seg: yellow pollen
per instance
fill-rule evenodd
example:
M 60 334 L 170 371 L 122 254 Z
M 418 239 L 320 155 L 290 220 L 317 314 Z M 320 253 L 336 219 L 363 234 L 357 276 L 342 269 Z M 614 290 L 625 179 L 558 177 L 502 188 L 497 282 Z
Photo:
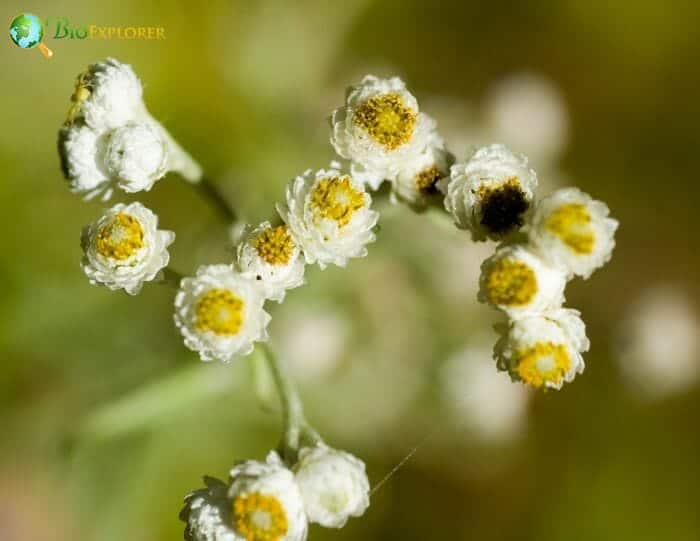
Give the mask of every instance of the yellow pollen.
M 545 225 L 547 229 L 578 255 L 586 255 L 592 253 L 595 242 L 595 237 L 591 225 L 591 217 L 584 204 L 579 203 L 572 203 L 559 206 L 547 219 Z
M 415 184 L 418 191 L 424 194 L 430 194 L 436 192 L 436 184 L 443 176 L 443 174 L 437 166 L 432 166 L 418 173 L 415 177 Z
M 354 213 L 365 206 L 365 200 L 364 193 L 358 190 L 353 185 L 349 176 L 321 179 L 312 190 L 309 204 L 315 211 L 318 218 L 324 218 L 334 220 L 339 227 L 343 227 L 349 223 Z
M 210 331 L 219 336 L 232 336 L 238 333 L 243 323 L 243 315 L 244 301 L 229 290 L 214 288 L 206 292 L 199 300 L 195 308 L 196 318 L 196 328 L 202 332 Z
M 532 346 L 517 353 L 518 362 L 517 373 L 522 381 L 536 388 L 540 388 L 548 382 L 559 384 L 571 367 L 571 361 L 567 349 L 564 345 L 547 342 L 537 342 Z
M 233 520 L 234 526 L 238 533 L 248 541 L 278 541 L 284 537 L 288 530 L 288 520 L 283 506 L 275 497 L 258 493 L 234 497 L 233 505 Z
M 417 115 L 414 110 L 406 106 L 402 97 L 399 93 L 393 92 L 371 98 L 362 103 L 355 111 L 353 115 L 353 122 L 363 128 L 371 138 L 388 150 L 394 150 L 408 142 L 412 137 L 417 120 Z
M 114 216 L 112 220 L 98 231 L 96 241 L 96 250 L 102 255 L 109 258 L 119 260 L 125 260 L 131 257 L 140 249 L 144 246 L 144 234 L 143 229 L 140 223 L 137 219 L 130 215 L 120 212 Z
M 294 251 L 295 246 L 287 225 L 267 228 L 254 239 L 253 244 L 259 256 L 269 264 L 274 265 L 286 265 L 290 260 Z
M 523 306 L 528 304 L 534 297 L 539 289 L 534 271 L 527 265 L 519 261 L 503 258 L 495 263 L 491 269 L 486 281 L 487 294 L 490 302 L 497 305 L 516 306 Z

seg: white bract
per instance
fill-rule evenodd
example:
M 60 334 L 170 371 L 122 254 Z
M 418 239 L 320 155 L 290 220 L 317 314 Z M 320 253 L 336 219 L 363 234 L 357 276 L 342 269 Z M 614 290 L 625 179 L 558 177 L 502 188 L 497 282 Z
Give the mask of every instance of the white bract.
M 293 238 L 288 225 L 282 225 L 273 227 L 269 222 L 265 222 L 253 229 L 249 228 L 243 232 L 241 240 L 237 248 L 236 268 L 244 276 L 258 282 L 263 291 L 266 298 L 280 302 L 284 299 L 286 290 L 300 286 L 304 283 L 304 275 L 305 263 L 299 247 Z
M 361 516 L 369 505 L 369 483 L 363 462 L 351 454 L 330 448 L 321 442 L 314 447 L 303 448 L 300 452 L 298 463 L 295 467 L 295 477 L 300 489 L 309 521 L 327 527 L 342 528 L 351 516 Z
M 322 269 L 331 264 L 345 266 L 349 258 L 365 256 L 367 252 L 366 245 L 375 240 L 373 229 L 377 222 L 379 215 L 370 208 L 371 198 L 364 188 L 351 177 L 334 168 L 315 171 L 309 170 L 289 183 L 286 192 L 286 205 L 278 205 L 278 211 L 288 226 L 294 240 L 301 248 L 308 264 L 318 263 Z
M 564 301 L 564 291 L 566 283 L 566 274 L 558 268 L 549 265 L 524 245 L 515 244 L 499 247 L 495 254 L 482 263 L 478 297 L 479 301 L 486 303 L 505 312 L 510 318 L 521 318 L 547 310 L 560 307 Z
M 619 224 L 617 220 L 609 217 L 609 209 L 605 203 L 593 199 L 587 194 L 576 188 L 568 188 L 558 190 L 540 201 L 534 210 L 529 235 L 531 244 L 548 260 L 553 264 L 561 267 L 570 275 L 577 275 L 587 279 L 598 268 L 602 266 L 610 260 L 615 243 L 614 236 Z
M 112 290 L 123 289 L 132 296 L 139 292 L 144 282 L 153 280 L 169 262 L 168 246 L 175 240 L 175 233 L 158 229 L 158 217 L 151 211 L 138 202 L 127 205 L 119 203 L 106 211 L 96 222 L 85 227 L 82 232 L 81 243 L 84 254 L 81 265 L 83 270 L 93 284 L 102 284 Z
M 195 277 L 183 279 L 175 299 L 175 323 L 184 337 L 185 346 L 198 352 L 203 361 L 218 360 L 227 362 L 237 355 L 246 355 L 252 352 L 255 342 L 267 340 L 267 326 L 270 320 L 269 314 L 263 308 L 264 294 L 254 281 L 239 274 L 230 265 L 207 265 L 199 268 Z
M 142 100 L 142 86 L 131 67 L 111 59 L 91 65 L 78 79 L 68 119 L 59 132 L 59 149 L 64 173 L 73 192 L 82 194 L 88 199 L 100 195 L 103 200 L 110 198 L 115 188 L 131 193 L 150 190 L 156 181 L 170 171 L 177 172 L 191 182 L 198 182 L 202 175 L 201 168 L 172 138 L 162 125 L 151 116 Z
M 402 201 L 418 209 L 424 208 L 433 196 L 440 195 L 441 181 L 449 176 L 450 167 L 454 161 L 454 157 L 446 148 L 443 139 L 434 133 L 427 147 L 421 152 L 411 159 L 406 161 L 399 171 L 392 183 L 392 196 L 394 200 Z
M 213 478 L 205 478 L 206 488 L 198 490 L 187 496 L 180 517 L 186 524 L 184 537 L 188 541 L 303 541 L 307 538 L 308 522 L 304 512 L 302 497 L 292 472 L 284 466 L 276 453 L 271 451 L 265 462 L 246 461 L 232 468 L 228 485 Z
M 400 78 L 381 79 L 368 74 L 359 84 L 348 89 L 344 106 L 335 110 L 331 117 L 331 143 L 339 155 L 351 161 L 351 173 L 357 180 L 376 190 L 384 179 L 394 179 L 407 160 L 411 160 L 425 149 L 435 128 L 435 122 L 428 116 L 419 112 L 418 103 Z
M 525 217 L 531 205 L 537 185 L 537 174 L 530 168 L 526 157 L 511 152 L 503 145 L 495 144 L 480 148 L 465 162 L 456 163 L 451 167 L 450 178 L 443 181 L 441 188 L 446 192 L 445 207 L 459 228 L 470 230 L 473 239 L 478 241 L 487 239 L 500 240 L 518 230 L 525 222 Z
M 501 336 L 494 348 L 494 357 L 500 370 L 507 371 L 513 380 L 521 381 L 535 388 L 560 389 L 564 382 L 571 382 L 577 374 L 583 372 L 585 365 L 581 354 L 589 349 L 589 342 L 585 332 L 585 326 L 578 311 L 571 309 L 558 309 L 543 314 L 512 321 L 507 325 L 496 326 Z

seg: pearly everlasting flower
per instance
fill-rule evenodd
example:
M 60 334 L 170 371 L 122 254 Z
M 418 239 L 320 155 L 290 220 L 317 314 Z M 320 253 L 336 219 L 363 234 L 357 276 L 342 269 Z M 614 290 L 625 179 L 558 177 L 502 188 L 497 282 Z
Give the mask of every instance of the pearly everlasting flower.
M 499 240 L 520 229 L 525 221 L 525 216 L 530 207 L 537 184 L 537 174 L 529 167 L 527 158 L 521 155 L 512 153 L 503 145 L 495 144 L 477 149 L 466 162 L 454 164 L 451 168 L 450 179 L 443 183 L 442 188 L 446 192 L 445 206 L 459 228 L 470 230 L 475 241 L 488 239 Z
M 284 299 L 286 290 L 300 286 L 304 283 L 304 274 L 305 264 L 299 247 L 294 240 L 287 225 L 272 226 L 269 222 L 265 222 L 256 228 L 246 230 L 237 248 L 237 254 L 236 267 L 243 276 L 257 281 L 262 288 L 266 298 L 280 302 Z
M 500 370 L 507 371 L 513 380 L 521 381 L 536 388 L 560 389 L 564 382 L 571 382 L 577 374 L 583 372 L 585 365 L 581 354 L 589 349 L 589 342 L 585 332 L 585 326 L 578 311 L 571 309 L 558 309 L 543 314 L 512 321 L 508 325 L 496 326 L 501 335 L 494 348 L 494 357 Z
M 115 188 L 131 193 L 150 190 L 156 181 L 170 171 L 178 172 L 190 182 L 198 182 L 202 175 L 201 168 L 172 138 L 162 125 L 149 114 L 142 98 L 142 86 L 131 67 L 112 59 L 92 65 L 80 76 L 72 99 L 73 103 L 66 122 L 59 132 L 59 150 L 64 174 L 73 192 L 83 194 L 88 199 L 100 195 L 105 199 L 110 198 Z
M 232 504 L 228 497 L 228 486 L 222 481 L 209 477 L 204 477 L 206 488 L 193 492 L 185 497 L 185 505 L 180 514 L 180 519 L 186 523 L 184 538 L 188 541 L 235 541 L 239 539 L 233 529 Z
M 384 179 L 393 179 L 406 162 L 422 152 L 426 148 L 436 123 L 428 116 L 419 112 L 418 103 L 400 78 L 381 79 L 368 74 L 358 85 L 348 89 L 344 106 L 334 111 L 331 117 L 331 143 L 339 155 L 351 161 L 351 174 L 372 189 L 377 189 Z
M 531 244 L 552 263 L 565 269 L 567 273 L 587 278 L 598 268 L 604 265 L 611 257 L 615 242 L 614 235 L 620 222 L 609 217 L 609 209 L 605 203 L 592 199 L 589 195 L 576 188 L 565 188 L 557 191 L 540 201 L 534 211 L 529 235 Z
M 332 449 L 322 443 L 313 447 L 305 448 L 300 451 L 298 463 L 295 467 L 295 477 L 300 489 L 309 521 L 330 528 L 342 528 L 351 516 L 361 516 L 369 505 L 369 483 L 363 462 L 352 455 L 342 451 Z
M 246 461 L 231 469 L 229 485 L 213 478 L 205 478 L 206 488 L 194 492 L 185 498 L 185 505 L 179 517 L 186 523 L 185 532 L 185 541 L 303 541 L 307 538 L 308 523 L 304 512 L 301 494 L 291 471 L 284 466 L 276 453 L 271 452 L 265 462 Z
M 500 247 L 494 254 L 482 263 L 478 297 L 479 301 L 503 310 L 509 317 L 516 318 L 524 317 L 561 306 L 564 300 L 564 290 L 566 283 L 566 274 L 559 269 L 548 264 L 524 245 L 514 244 Z
M 267 340 L 267 326 L 270 320 L 269 314 L 263 310 L 264 297 L 262 292 L 255 282 L 234 271 L 230 265 L 207 265 L 199 268 L 195 277 L 183 279 L 175 299 L 175 323 L 182 333 L 187 347 L 198 352 L 202 361 L 218 360 L 227 362 L 237 355 L 246 355 L 252 352 L 255 342 Z
M 439 188 L 441 181 L 449 176 L 450 167 L 454 161 L 454 156 L 446 149 L 443 139 L 434 132 L 427 147 L 413 158 L 406 161 L 399 171 L 392 183 L 392 197 L 404 202 L 418 209 L 424 208 L 433 196 L 440 194 Z
M 228 495 L 232 503 L 233 526 L 237 536 L 233 539 L 244 541 L 304 541 L 307 536 L 308 524 L 301 493 L 292 472 L 283 465 L 279 457 L 275 452 L 270 452 L 265 462 L 248 461 L 234 467 L 230 472 L 231 482 Z
M 139 292 L 144 282 L 153 280 L 169 262 L 168 246 L 175 240 L 174 232 L 157 229 L 158 219 L 153 212 L 139 203 L 135 202 L 128 205 L 118 204 L 106 211 L 100 219 L 83 229 L 81 243 L 84 255 L 81 265 L 83 270 L 93 284 L 102 284 L 112 290 L 123 289 L 133 296 Z
M 297 177 L 288 185 L 286 193 L 286 205 L 278 205 L 278 211 L 288 226 L 294 240 L 302 249 L 306 262 L 310 264 L 317 263 L 322 268 L 329 264 L 345 266 L 349 258 L 366 256 L 366 244 L 374 241 L 375 236 L 372 230 L 378 219 L 378 213 L 370 209 L 371 197 L 354 179 L 334 168 L 315 171 L 308 170 L 302 175 Z

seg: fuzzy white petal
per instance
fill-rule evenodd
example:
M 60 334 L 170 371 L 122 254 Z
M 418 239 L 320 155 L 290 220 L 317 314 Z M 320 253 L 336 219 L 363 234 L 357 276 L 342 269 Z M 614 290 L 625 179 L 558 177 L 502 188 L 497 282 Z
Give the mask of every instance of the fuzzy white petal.
M 175 298 L 175 308 L 174 321 L 184 338 L 185 346 L 198 352 L 202 361 L 219 360 L 225 362 L 231 361 L 236 355 L 247 355 L 251 353 L 256 341 L 265 341 L 268 337 L 266 328 L 270 320 L 269 314 L 263 309 L 264 297 L 261 291 L 253 281 L 240 275 L 229 265 L 216 265 L 200 266 L 194 278 L 185 278 L 181 281 L 180 288 Z M 214 289 L 222 289 L 230 292 L 243 301 L 242 323 L 237 333 L 233 335 L 218 335 L 209 330 L 202 331 L 197 326 L 197 304 L 203 295 Z
M 494 348 L 494 358 L 497 362 L 498 369 L 508 372 L 514 380 L 522 380 L 521 376 L 518 371 L 524 352 L 538 345 L 548 347 L 564 347 L 569 364 L 568 369 L 559 380 L 546 380 L 543 387 L 560 390 L 564 382 L 571 382 L 576 375 L 583 372 L 585 365 L 581 354 L 588 350 L 590 344 L 585 333 L 585 326 L 577 310 L 561 308 L 522 319 L 511 321 L 509 325 L 501 325 L 496 327 L 501 336 Z
M 566 274 L 558 268 L 549 265 L 525 246 L 518 244 L 500 246 L 494 254 L 482 263 L 478 297 L 479 301 L 493 306 L 504 311 L 509 317 L 517 319 L 560 307 L 564 301 L 564 291 L 566 283 Z M 509 270 L 511 266 L 518 267 L 513 271 Z
M 184 536 L 186 541 L 237 541 L 241 539 L 235 532 L 233 528 L 231 501 L 228 497 L 228 486 L 220 480 L 206 477 L 205 482 L 207 486 L 188 495 L 185 499 L 185 505 L 180 514 L 180 519 L 186 523 Z
M 615 244 L 614 236 L 620 222 L 609 217 L 609 210 L 605 203 L 593 199 L 587 194 L 576 188 L 566 188 L 558 190 L 539 202 L 533 213 L 529 235 L 531 244 L 538 250 L 541 255 L 555 265 L 561 266 L 567 273 L 588 278 L 592 273 L 610 260 Z
M 303 500 L 298 486 L 291 471 L 283 465 L 278 455 L 274 451 L 269 453 L 265 462 L 253 461 L 246 461 L 232 468 L 230 472 L 230 486 L 228 490 L 228 496 L 231 501 L 238 496 L 243 496 L 255 493 L 273 497 L 282 505 L 287 521 L 287 533 L 278 541 L 305 541 L 308 531 L 308 521 L 304 511 Z M 245 541 L 237 532 L 235 539 Z
M 344 106 L 334 111 L 330 119 L 331 125 L 331 143 L 339 155 L 353 162 L 352 172 L 358 182 L 363 182 L 372 189 L 377 189 L 384 179 L 393 180 L 407 160 L 412 159 L 426 148 L 435 129 L 435 121 L 419 111 L 418 104 L 415 98 L 407 89 L 402 80 L 397 77 L 382 79 L 369 75 L 363 78 L 359 85 L 349 88 Z M 387 149 L 369 136 L 363 127 L 355 123 L 354 115 L 357 109 L 368 100 L 388 93 L 394 93 L 400 96 L 404 105 L 416 115 L 415 125 L 409 139 L 396 148 Z
M 332 219 L 319 217 L 312 204 L 313 189 L 324 179 L 348 177 L 338 170 L 332 168 L 315 171 L 307 170 L 304 174 L 291 181 L 286 190 L 286 204 L 277 206 L 278 212 L 289 227 L 295 241 L 300 245 L 307 263 L 312 264 L 317 263 L 322 269 L 331 264 L 345 266 L 349 258 L 365 256 L 367 252 L 366 245 L 376 239 L 373 230 L 379 217 L 378 213 L 370 209 L 371 197 L 363 188 L 350 177 L 352 189 L 361 193 L 363 200 L 362 207 L 353 212 L 348 224 L 340 225 Z
M 369 483 L 363 462 L 351 454 L 330 448 L 322 443 L 314 447 L 304 448 L 300 451 L 298 463 L 295 467 L 295 477 L 300 489 L 309 521 L 327 527 L 342 528 L 351 516 L 361 516 L 369 505 Z
M 266 298 L 279 302 L 283 300 L 287 289 L 291 289 L 303 285 L 304 281 L 305 262 L 302 256 L 300 247 L 292 240 L 293 244 L 292 252 L 287 262 L 271 263 L 265 260 L 258 251 L 254 243 L 259 236 L 273 226 L 268 222 L 264 222 L 255 228 L 246 228 L 241 235 L 241 239 L 237 247 L 236 269 L 244 276 L 257 282 L 262 289 Z
M 525 156 L 513 153 L 503 145 L 495 144 L 477 149 L 467 161 L 454 164 L 451 168 L 450 178 L 442 188 L 446 191 L 445 208 L 452 216 L 457 226 L 470 231 L 474 240 L 484 240 L 488 238 L 499 240 L 518 230 L 523 223 L 525 214 L 534 196 L 537 185 L 537 175 L 528 165 L 528 161 Z M 484 194 L 506 185 L 509 181 L 515 184 L 521 193 L 523 208 L 521 212 L 506 217 L 508 224 L 501 229 L 496 228 L 488 223 L 487 207 Z
M 84 255 L 81 265 L 83 270 L 93 284 L 102 284 L 112 290 L 123 289 L 133 296 L 139 292 L 144 282 L 153 280 L 169 262 L 168 246 L 175 240 L 174 232 L 157 229 L 158 219 L 153 212 L 137 202 L 128 205 L 118 204 L 107 210 L 99 220 L 83 229 L 81 240 Z M 128 215 L 137 221 L 143 233 L 143 246 L 127 259 L 117 259 L 103 255 L 97 250 L 96 240 L 102 228 L 110 223 L 119 213 Z

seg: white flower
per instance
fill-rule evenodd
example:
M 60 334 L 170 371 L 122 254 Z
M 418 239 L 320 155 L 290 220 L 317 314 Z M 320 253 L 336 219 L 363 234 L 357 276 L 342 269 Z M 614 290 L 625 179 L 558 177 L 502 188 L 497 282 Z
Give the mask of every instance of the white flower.
M 527 408 L 531 394 L 526 387 L 513 385 L 507 376 L 495 369 L 492 359 L 492 345 L 483 338 L 470 338 L 470 344 L 463 350 L 448 359 L 442 369 L 440 378 L 444 392 L 443 397 L 450 411 L 468 436 L 478 438 L 488 444 L 502 444 L 512 441 L 522 434 L 527 422 Z
M 577 374 L 583 372 L 585 365 L 581 354 L 589 349 L 589 342 L 585 332 L 585 326 L 578 311 L 571 309 L 559 309 L 539 315 L 513 321 L 508 325 L 496 326 L 501 336 L 494 348 L 494 357 L 500 370 L 507 371 L 513 380 L 521 381 L 536 388 L 560 389 L 564 382 L 571 382 Z
M 500 246 L 495 253 L 482 263 L 478 300 L 502 310 L 511 318 L 521 318 L 547 310 L 560 307 L 564 300 L 564 290 L 566 283 L 566 274 L 558 268 L 550 266 L 537 255 L 524 246 L 519 244 Z
M 144 282 L 153 280 L 169 262 L 168 246 L 174 241 L 175 235 L 172 231 L 157 230 L 158 218 L 153 212 L 136 201 L 128 205 L 118 204 L 106 211 L 100 219 L 83 229 L 81 243 L 84 255 L 81 265 L 85 273 L 93 284 L 100 283 L 112 290 L 123 289 L 133 296 L 139 292 Z
M 440 194 L 439 187 L 442 179 L 449 177 L 450 167 L 454 161 L 454 156 L 446 149 L 443 139 L 434 132 L 427 147 L 423 151 L 404 163 L 392 183 L 392 193 L 393 199 L 403 201 L 419 210 L 425 207 L 432 197 Z
M 230 472 L 231 482 L 228 495 L 232 503 L 233 528 L 236 533 L 235 541 L 303 541 L 307 538 L 308 523 L 301 494 L 292 472 L 283 465 L 278 455 L 274 452 L 270 452 L 265 462 L 248 461 L 234 467 Z
M 426 115 L 419 112 L 418 103 L 399 78 L 382 79 L 369 75 L 363 78 L 360 84 L 348 89 L 344 106 L 334 111 L 331 118 L 331 143 L 338 154 L 352 162 L 351 174 L 372 189 L 377 189 L 384 179 L 394 179 L 406 160 L 413 158 L 424 150 L 435 127 L 434 121 Z
M 553 83 L 537 74 L 529 73 L 520 73 L 512 75 L 501 81 L 490 91 L 485 104 L 485 111 L 492 137 L 530 156 L 538 166 L 546 165 L 556 158 L 568 142 L 569 121 L 565 104 L 560 92 Z
M 198 490 L 187 496 L 180 517 L 186 524 L 184 537 L 188 541 L 303 541 L 307 538 L 308 523 L 304 512 L 302 498 L 292 472 L 283 465 L 276 453 L 271 452 L 265 462 L 246 461 L 231 469 L 229 485 L 212 478 L 205 477 L 206 488 Z
M 646 398 L 659 399 L 683 392 L 697 385 L 700 375 L 700 316 L 691 291 L 674 284 L 662 284 L 646 288 L 641 298 L 631 305 L 617 331 L 615 358 L 618 362 L 626 382 L 631 390 Z
M 536 173 L 528 167 L 527 157 L 512 153 L 503 145 L 495 144 L 480 148 L 465 162 L 454 164 L 451 168 L 450 180 L 443 183 L 442 189 L 446 191 L 445 206 L 459 228 L 470 230 L 475 241 L 488 239 L 499 240 L 518 230 L 524 223 L 526 214 L 533 199 L 537 183 Z
M 372 230 L 378 219 L 378 213 L 370 209 L 371 197 L 354 179 L 334 168 L 315 171 L 308 170 L 289 184 L 286 191 L 286 205 L 278 205 L 278 211 L 288 226 L 296 243 L 300 245 L 308 264 L 318 263 L 322 269 L 329 264 L 345 266 L 349 258 L 365 256 L 367 252 L 366 245 L 376 239 Z
M 342 528 L 351 516 L 361 516 L 369 505 L 369 483 L 363 462 L 351 454 L 330 448 L 321 443 L 314 447 L 304 448 L 300 451 L 298 463 L 295 467 L 295 477 L 300 489 L 309 521 L 330 528 Z
M 268 222 L 264 222 L 256 228 L 252 229 L 248 228 L 243 234 L 237 249 L 236 267 L 243 276 L 257 281 L 262 288 L 266 298 L 281 302 L 284 298 L 286 290 L 300 286 L 304 283 L 304 274 L 305 264 L 299 247 L 293 238 L 287 225 L 273 226 Z
M 180 514 L 180 519 L 186 523 L 184 539 L 188 541 L 236 541 L 240 539 L 233 530 L 232 503 L 228 497 L 228 486 L 222 481 L 209 477 L 204 477 L 206 488 L 198 490 L 188 495 L 185 499 L 185 505 Z
M 78 85 L 86 88 L 89 92 L 89 96 L 80 102 L 80 112 L 88 126 L 98 130 L 119 127 L 134 118 L 134 112 L 143 106 L 142 95 L 142 85 L 131 66 L 123 64 L 112 58 L 108 58 L 104 61 L 89 65 L 87 72 L 79 77 Z
M 540 201 L 534 210 L 529 235 L 530 241 L 540 254 L 554 264 L 562 267 L 567 273 L 587 278 L 598 268 L 604 265 L 611 257 L 615 242 L 614 235 L 619 225 L 618 221 L 609 217 L 609 210 L 606 204 L 593 199 L 587 194 L 576 188 L 565 188 L 557 191 Z
M 130 66 L 110 58 L 103 62 L 91 65 L 79 78 L 73 97 L 73 103 L 66 122 L 59 132 L 59 149 L 64 173 L 73 192 L 84 194 L 87 199 L 100 195 L 105 200 L 110 198 L 115 188 L 131 193 L 150 190 L 156 181 L 170 171 L 179 173 L 190 182 L 198 182 L 202 175 L 201 168 L 172 138 L 162 125 L 151 116 L 143 102 L 141 84 Z
M 198 352 L 203 361 L 217 360 L 228 362 L 236 355 L 246 355 L 252 352 L 255 342 L 267 340 L 267 326 L 271 317 L 263 310 L 264 298 L 262 292 L 253 281 L 238 274 L 228 265 L 200 266 L 195 277 L 183 279 L 175 299 L 175 323 L 182 333 L 187 347 Z

